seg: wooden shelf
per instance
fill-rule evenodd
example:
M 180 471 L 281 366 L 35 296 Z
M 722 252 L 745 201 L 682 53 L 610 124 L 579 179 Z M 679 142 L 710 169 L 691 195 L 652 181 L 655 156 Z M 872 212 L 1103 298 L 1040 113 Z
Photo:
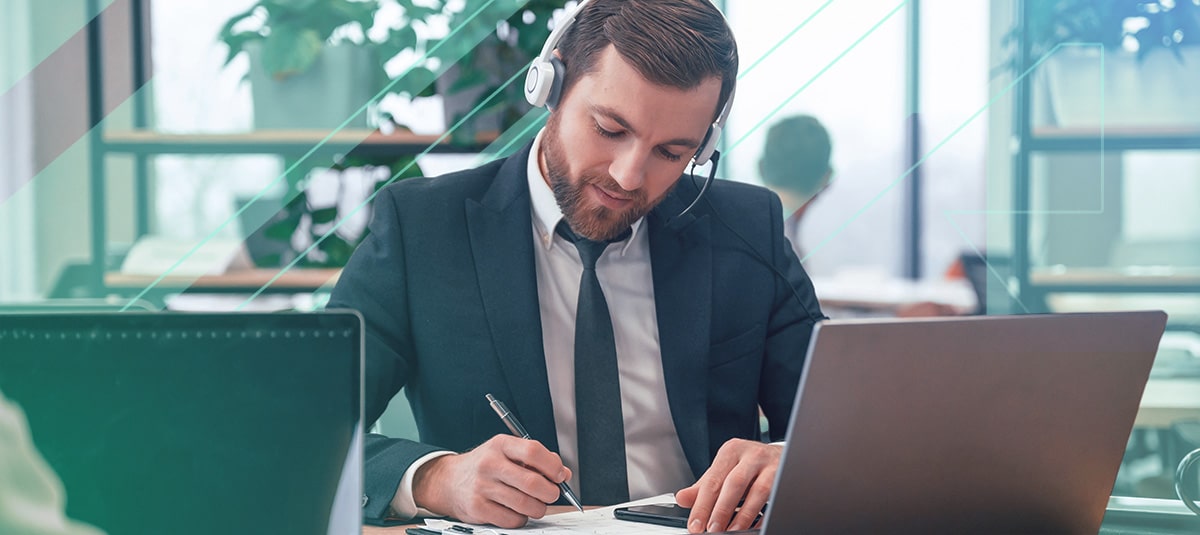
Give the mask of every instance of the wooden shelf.
M 1137 137 L 1193 137 L 1200 136 L 1200 125 L 1193 126 L 1149 127 L 1130 127 L 1126 126 L 1112 127 L 1105 127 L 1104 136 Z M 1098 127 L 1067 127 L 1050 126 L 1033 128 L 1033 136 L 1041 138 L 1099 137 L 1101 132 Z
M 1031 272 L 1029 279 L 1031 286 L 1045 292 L 1122 293 L 1155 293 L 1196 292 L 1200 291 L 1200 268 L 1187 267 L 1183 268 L 1164 268 L 1158 270 L 1152 269 L 1076 268 L 1058 271 L 1054 271 L 1042 269 Z
M 1027 142 L 1027 149 L 1039 151 L 1074 152 L 1093 152 L 1099 149 L 1102 140 L 1105 151 L 1140 150 L 1200 150 L 1200 126 L 1182 126 L 1178 127 L 1106 127 L 1102 133 L 1098 127 L 1040 127 L 1033 129 L 1031 138 Z
M 195 290 L 235 292 L 243 291 L 252 292 L 261 288 L 279 273 L 279 269 L 249 269 L 233 271 L 220 275 L 184 276 L 166 276 L 154 286 L 156 290 Z M 337 280 L 340 274 L 341 269 L 306 268 L 288 270 L 267 288 L 279 291 L 314 291 Z M 145 289 L 155 282 L 159 277 L 150 275 L 135 275 L 119 273 L 107 273 L 104 279 L 106 287 L 116 290 Z
M 1200 268 L 1184 267 L 1186 268 L 1164 268 L 1157 270 L 1153 268 L 1137 269 L 1089 268 L 1072 268 L 1060 271 L 1036 270 L 1031 273 L 1030 280 L 1036 284 L 1103 284 L 1152 285 L 1159 284 L 1200 285 Z
M 304 130 L 263 130 L 241 133 L 189 134 L 170 134 L 145 130 L 107 131 L 103 138 L 107 151 L 136 154 L 247 154 L 302 153 L 315 149 L 321 152 L 360 152 L 406 154 L 416 154 L 429 148 L 431 152 L 448 153 L 462 153 L 479 152 L 499 137 L 497 132 L 481 132 L 476 136 L 474 145 L 453 145 L 450 137 L 440 140 L 442 135 L 399 132 L 384 134 L 376 130 L 354 129 L 336 131 L 321 129 Z

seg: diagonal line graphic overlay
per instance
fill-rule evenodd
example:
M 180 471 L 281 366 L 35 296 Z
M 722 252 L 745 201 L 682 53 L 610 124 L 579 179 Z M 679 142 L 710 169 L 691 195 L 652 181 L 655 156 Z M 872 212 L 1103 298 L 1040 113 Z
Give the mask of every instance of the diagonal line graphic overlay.
M 63 47 L 75 40 L 83 40 L 89 24 L 118 1 L 128 4 L 130 0 L 74 0 L 70 6 L 60 0 L 55 2 L 31 2 L 27 0 L 0 0 L 0 13 L 16 18 L 8 21 L 14 24 L 29 25 L 28 33 L 18 32 L 18 37 L 37 36 L 31 42 L 18 44 L 13 52 L 20 55 L 9 56 L 10 49 L 0 52 L 0 61 L 13 61 L 11 71 L 0 69 L 0 98 L 23 79 L 27 78 L 53 55 L 60 53 L 70 53 Z M 0 23 L 0 29 L 11 31 L 4 23 Z M 118 6 L 122 11 L 130 8 L 126 6 Z M 53 24 L 45 24 L 48 19 Z
M 27 32 L 38 37 L 33 43 L 0 49 L 0 77 L 14 70 L 15 79 L 0 92 L 0 109 L 16 110 L 29 108 L 24 99 L 37 94 L 37 98 L 53 99 L 64 97 L 58 91 L 82 91 L 87 85 L 86 72 L 80 88 L 64 89 L 64 80 L 80 76 L 80 58 L 87 55 L 89 33 L 94 23 L 103 28 L 124 21 L 119 17 L 129 14 L 131 0 L 72 0 L 80 4 L 96 2 L 95 11 L 78 13 L 84 19 L 82 28 L 75 28 L 74 24 L 65 27 L 66 19 L 73 18 L 72 8 L 60 8 L 53 22 L 64 24 L 64 28 L 56 28 L 56 24 L 45 24 L 45 12 L 38 17 L 34 13 L 23 13 L 22 9 L 3 5 L 14 0 L 0 0 L 0 12 L 6 15 L 16 9 L 15 20 L 6 20 L 0 15 L 0 32 L 7 31 L 11 25 L 27 22 L 24 19 L 35 18 L 33 29 L 23 29 L 17 33 Z M 11 187 L 0 191 L 0 207 L 20 188 L 23 188 L 50 166 L 52 162 L 63 156 L 81 140 L 88 139 L 92 125 L 86 120 L 78 120 L 80 116 L 54 108 L 51 116 L 39 116 L 37 119 L 54 125 L 55 136 L 44 136 L 37 141 L 40 157 L 35 159 L 32 166 L 6 178 Z M 106 88 L 102 114 L 109 116 L 139 92 L 140 86 Z M 25 12 L 45 11 L 46 8 L 28 5 L 23 8 Z M 55 45 L 52 51 L 36 44 L 43 41 Z M 36 66 L 27 63 L 31 56 L 38 56 Z M 64 37 L 56 34 L 69 30 L 72 33 Z M 11 63 L 15 68 L 6 68 L 6 63 Z M 0 79 L 0 86 L 10 82 Z
M 964 214 L 969 213 L 974 214 L 982 211 L 945 211 L 944 214 L 951 227 L 955 230 L 971 250 L 974 255 L 983 260 L 988 271 L 995 280 L 1000 283 L 1014 303 L 1015 303 L 1027 314 L 1031 313 L 1030 309 L 1020 298 L 1016 293 L 1016 289 L 1007 283 L 1002 274 L 998 272 L 992 263 L 987 261 L 987 257 L 956 223 L 953 219 L 952 214 Z M 986 315 L 987 311 L 985 308 L 984 312 Z M 985 288 L 984 296 L 987 293 Z
M 969 124 L 990 108 L 995 102 L 1009 93 L 1015 86 L 1043 63 L 1047 58 L 1055 53 L 1062 45 L 1060 44 L 1024 71 L 982 107 L 971 115 L 927 152 L 916 162 L 862 207 L 852 215 L 828 236 L 817 244 L 801 261 L 805 261 L 835 238 L 892 189 L 910 175 L 916 168 L 922 164 Z M 1103 129 L 1100 134 L 1103 138 Z
M 517 146 L 531 140 L 534 132 L 545 124 L 550 112 L 543 108 L 531 110 L 519 120 L 502 135 L 482 151 L 477 159 L 472 163 L 472 167 L 476 167 L 503 157 L 509 156 Z
M 126 310 L 159 284 L 185 261 L 192 256 L 206 243 L 218 236 L 220 232 L 232 222 L 237 220 L 240 215 L 254 203 L 259 201 L 265 194 L 284 180 L 298 167 L 309 159 L 333 138 L 335 134 L 345 129 L 353 119 L 367 110 L 371 103 L 380 99 L 415 68 L 429 58 L 436 50 L 450 42 L 452 38 L 465 28 L 470 27 L 476 18 L 498 0 L 489 0 L 469 16 L 457 27 L 451 30 L 447 36 L 439 41 L 411 64 L 405 71 L 391 81 L 373 97 L 295 162 L 246 202 L 243 206 L 217 227 L 187 253 L 161 274 L 123 307 L 122 311 Z M 528 0 L 513 0 L 513 11 L 525 5 Z M 446 137 L 442 136 L 426 150 L 430 150 Z M 439 69 L 445 70 L 450 65 L 440 65 Z M 481 41 L 487 34 L 478 36 Z
M 763 61 L 772 55 L 781 46 L 788 41 L 828 6 L 832 4 L 834 0 L 827 0 L 826 2 L 797 25 L 787 34 L 763 54 L 753 63 L 737 76 L 739 80 L 743 78 L 758 66 Z
M 370 204 L 383 188 L 393 183 L 402 176 L 416 163 L 416 159 L 426 155 L 441 142 L 449 137 L 476 114 L 485 107 L 515 81 L 526 74 L 526 70 L 522 69 L 518 71 L 462 118 L 419 154 L 414 157 L 412 161 L 390 177 L 382 186 L 374 191 L 337 222 L 310 245 L 244 301 L 234 310 L 241 310 L 248 305 L 284 274 L 296 265 L 329 236 L 333 235 L 341 225 L 362 209 Z M 527 129 L 538 123 L 533 122 Z
M 472 162 L 471 167 L 477 167 L 503 157 L 507 157 L 511 149 L 518 144 L 531 140 L 535 131 L 543 126 L 549 114 L 546 109 L 533 109 L 500 137 L 479 153 L 481 155 Z M 328 293 L 332 291 L 335 281 L 330 279 L 315 291 L 319 293 Z M 240 306 L 244 306 L 248 303 L 244 303 Z
M 904 0 L 894 8 L 867 31 L 813 76 L 745 133 L 736 141 L 726 149 L 727 153 L 732 151 L 752 134 L 760 128 L 792 100 L 837 63 L 845 56 L 898 12 L 907 5 L 908 0 Z
M 476 164 L 482 163 L 506 156 L 513 146 L 527 140 L 531 132 L 542 125 L 550 113 L 546 110 L 533 110 L 500 138 L 485 149 Z M 246 306 L 286 272 L 292 268 L 307 254 L 338 229 L 342 223 L 374 199 L 377 192 L 370 195 L 347 215 L 319 238 L 244 302 L 238 306 L 239 310 Z M 803 20 L 738 76 L 740 80 L 797 33 L 827 7 L 832 4 L 833 0 L 828 0 Z M 450 134 L 480 109 L 485 104 L 497 95 L 502 88 L 514 82 L 525 71 L 521 70 L 516 73 L 482 103 L 468 114 L 442 137 L 435 141 L 434 146 Z M 904 0 L 888 17 L 908 2 Z M 870 34 L 880 24 L 876 24 L 863 38 Z M 386 181 L 389 185 L 399 174 Z M 497 149 L 492 149 L 501 143 L 505 144 Z M 858 44 L 857 40 L 846 52 Z M 428 153 L 428 149 L 418 156 L 422 156 Z M 402 170 L 401 174 L 411 166 L 411 164 Z M 518 132 L 510 136 L 514 129 Z M 326 284 L 322 288 L 330 286 Z

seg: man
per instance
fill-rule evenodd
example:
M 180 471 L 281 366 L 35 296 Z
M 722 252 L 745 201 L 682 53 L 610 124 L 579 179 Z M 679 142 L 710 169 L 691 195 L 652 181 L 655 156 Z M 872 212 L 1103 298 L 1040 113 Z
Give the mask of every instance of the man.
M 432 179 L 411 179 L 384 189 L 375 201 L 371 233 L 345 268 L 328 306 L 360 309 L 367 323 L 365 393 L 367 418 L 374 421 L 403 386 L 412 406 L 423 443 L 372 436 L 366 442 L 365 517 L 447 515 L 469 522 L 515 527 L 545 514 L 547 504 L 559 500 L 559 482 L 566 482 L 593 506 L 677 491 L 677 501 L 692 508 L 690 532 L 748 528 L 768 497 L 782 448 L 760 442 L 759 407 L 768 418 L 773 439 L 783 438 L 811 330 L 821 315 L 810 283 L 783 236 L 780 201 L 766 189 L 719 180 L 686 215 L 699 189 L 681 174 L 732 93 L 737 67 L 736 45 L 722 15 L 706 0 L 595 0 L 585 3 L 557 46 L 564 82 L 545 129 L 518 154 L 479 168 Z M 488 392 L 508 404 L 534 440 L 513 438 L 485 400 Z M 584 269 L 584 253 L 596 267 Z
M 798 258 L 804 256 L 800 244 L 800 223 L 807 209 L 815 199 L 830 183 L 833 172 L 830 162 L 831 150 L 830 136 L 824 126 L 814 117 L 807 115 L 797 115 L 780 120 L 770 127 L 759 163 L 759 172 L 764 184 L 778 194 L 784 207 L 784 214 L 788 214 L 785 226 L 788 238 L 792 241 Z

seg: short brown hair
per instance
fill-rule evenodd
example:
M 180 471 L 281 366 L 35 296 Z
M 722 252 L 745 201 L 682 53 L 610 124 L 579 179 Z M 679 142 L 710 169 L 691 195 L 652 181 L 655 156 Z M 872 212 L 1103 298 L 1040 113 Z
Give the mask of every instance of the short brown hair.
M 645 78 L 655 84 L 687 90 L 697 87 L 703 81 L 716 75 L 722 82 L 715 119 L 733 91 L 738 69 L 738 57 L 736 43 L 723 15 L 709 0 L 592 0 L 578 15 L 557 47 L 567 68 L 562 92 L 564 96 L 580 78 L 595 70 L 599 55 L 609 44 Z

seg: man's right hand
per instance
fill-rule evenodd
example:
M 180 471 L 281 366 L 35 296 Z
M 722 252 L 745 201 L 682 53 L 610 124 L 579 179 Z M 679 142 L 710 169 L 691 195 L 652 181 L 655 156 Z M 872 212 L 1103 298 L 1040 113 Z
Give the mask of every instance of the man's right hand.
M 504 528 L 519 528 L 530 518 L 544 517 L 548 504 L 558 501 L 560 494 L 558 483 L 570 480 L 571 474 L 557 454 L 551 452 L 538 442 L 507 435 L 497 435 L 469 452 L 435 458 L 419 468 L 413 477 L 413 497 L 416 505 L 436 514 L 448 516 L 473 524 L 491 524 Z

